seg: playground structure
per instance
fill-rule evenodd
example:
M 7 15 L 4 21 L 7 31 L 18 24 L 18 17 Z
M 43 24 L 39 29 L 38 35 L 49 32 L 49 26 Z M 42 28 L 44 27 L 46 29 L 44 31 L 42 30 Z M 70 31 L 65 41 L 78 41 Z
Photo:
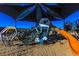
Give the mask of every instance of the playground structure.
M 12 46 L 13 44 L 14 39 L 17 37 L 18 37 L 21 42 L 25 45 L 29 45 L 35 43 L 37 43 L 43 45 L 44 43 L 44 41 L 53 42 L 51 41 L 52 39 L 50 37 L 49 33 L 54 30 L 60 34 L 64 37 L 65 37 L 66 40 L 68 40 L 69 44 L 70 47 L 75 54 L 75 55 L 79 55 L 79 44 L 78 39 L 73 36 L 64 30 L 62 30 L 54 26 L 49 22 L 51 22 L 48 18 L 49 17 L 50 18 L 49 14 L 50 15 L 53 16 L 53 15 L 55 16 L 54 17 L 58 14 L 56 13 L 55 12 L 56 15 L 54 15 L 53 13 L 52 10 L 46 7 L 45 8 L 43 4 L 35 4 L 35 5 L 29 8 L 19 15 L 20 16 L 16 18 L 17 22 L 18 20 L 22 20 L 24 17 L 28 16 L 31 12 L 33 12 L 34 8 L 36 8 L 37 6 L 36 20 L 34 20 L 38 22 L 36 26 L 30 29 L 29 30 L 29 31 L 24 30 L 26 31 L 21 31 L 21 32 L 16 29 L 18 28 L 14 28 L 16 27 L 16 25 L 15 23 L 15 27 L 11 26 L 11 27 L 4 28 L 0 33 L 0 40 L 2 40 L 3 44 L 7 47 L 8 46 Z M 42 8 L 43 10 L 44 11 L 47 18 L 44 18 L 43 18 L 41 14 L 41 10 Z M 68 26 L 66 26 L 71 30 L 71 28 L 69 28 L 70 27 L 72 26 L 70 26 L 68 27 Z M 41 5 L 41 9 L 40 9 L 39 5 L 40 7 Z M 31 10 L 32 8 L 33 10 Z
M 15 27 L 8 27 L 4 29 L 0 32 L 1 39 L 5 45 L 5 46 L 9 44 L 10 45 L 10 41 L 12 45 L 12 42 L 17 35 L 19 37 L 22 36 L 21 41 L 25 44 L 27 45 L 27 44 L 32 44 L 34 42 L 34 43 L 40 43 L 40 44 L 43 44 L 43 41 L 48 39 L 48 34 L 49 34 L 49 25 L 50 25 L 50 22 L 48 18 L 42 18 L 37 26 L 31 29 L 30 31 L 27 32 L 18 32 L 17 29 Z M 27 33 L 29 33 L 27 34 Z M 29 34 L 29 35 L 28 35 Z
M 25 43 L 23 44 L 27 44 L 26 45 L 28 44 L 37 43 L 43 44 L 44 39 L 45 40 L 48 40 L 48 36 L 49 26 L 50 23 L 48 19 L 47 18 L 43 18 L 40 22 L 38 26 L 32 29 L 31 32 L 30 36 L 29 36 L 25 39 L 24 39 L 21 41 Z M 11 45 L 12 44 L 14 39 L 17 35 L 17 29 L 14 27 L 8 27 L 4 29 L 0 32 L 0 37 L 3 42 L 5 45 L 6 46 Z M 59 29 L 56 27 L 52 25 L 51 24 L 51 28 L 53 28 L 54 29 L 67 39 L 72 50 L 76 55 L 79 55 L 79 51 L 78 53 L 79 48 L 79 44 L 77 40 L 78 39 L 76 39 L 70 34 L 63 30 Z M 38 34 L 39 36 L 41 33 L 42 38 L 39 38 Z M 43 26 L 40 25 L 41 23 L 42 25 Z M 47 23 L 48 26 L 46 26 Z M 39 29 L 38 30 L 38 28 L 39 28 Z M 73 44 L 73 42 L 74 42 L 74 43 Z
M 17 34 L 17 31 L 15 27 L 6 27 L 8 28 L 4 28 L 0 33 L 0 40 L 2 40 L 5 46 L 11 45 L 13 41 L 13 40 Z
M 38 43 L 43 44 L 45 40 L 46 42 L 49 38 L 49 31 L 53 31 L 51 30 L 49 30 L 49 23 L 50 25 L 49 19 L 45 18 L 43 18 L 39 23 L 39 25 L 31 30 L 30 33 L 28 30 L 29 35 L 30 36 L 28 36 L 24 39 L 24 36 L 23 38 L 21 41 L 26 45 L 33 44 L 34 43 Z M 18 32 L 16 28 L 14 27 L 8 27 L 4 29 L 0 32 L 0 40 L 2 40 L 5 46 L 11 46 L 13 43 L 14 38 L 18 35 Z M 58 32 L 68 40 L 70 47 L 75 54 L 75 55 L 79 55 L 79 51 L 78 53 L 79 47 L 79 43 L 77 39 L 67 32 L 63 30 L 59 29 L 56 27 L 52 25 L 51 24 L 51 28 L 52 28 Z M 41 37 L 42 38 L 39 37 L 40 35 Z M 24 35 L 25 35 L 24 33 L 23 37 Z M 26 34 L 27 34 L 27 33 L 26 32 Z

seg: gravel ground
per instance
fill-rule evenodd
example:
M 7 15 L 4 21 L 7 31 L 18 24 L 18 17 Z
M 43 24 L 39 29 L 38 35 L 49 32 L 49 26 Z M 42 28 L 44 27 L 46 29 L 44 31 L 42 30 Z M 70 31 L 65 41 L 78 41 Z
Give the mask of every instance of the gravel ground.
M 66 40 L 62 40 L 63 44 L 62 44 L 58 42 L 55 43 L 55 44 L 41 45 L 37 45 L 36 43 L 36 45 L 22 46 L 15 45 L 11 47 L 5 47 L 1 42 L 0 45 L 0 55 L 3 56 L 72 56 L 72 53 L 68 45 L 68 42 Z

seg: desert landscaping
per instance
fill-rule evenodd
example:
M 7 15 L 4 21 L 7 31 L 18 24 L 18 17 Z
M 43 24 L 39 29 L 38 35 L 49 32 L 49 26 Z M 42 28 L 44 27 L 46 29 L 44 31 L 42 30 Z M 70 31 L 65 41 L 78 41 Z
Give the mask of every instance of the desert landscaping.
M 1 42 L 0 45 L 0 56 L 72 56 L 72 53 L 67 41 L 68 40 L 62 40 L 62 42 L 63 44 L 59 43 L 61 42 L 57 42 L 54 44 L 40 45 L 38 44 L 26 46 L 23 45 L 23 46 L 16 45 L 16 44 L 10 47 L 5 47 Z

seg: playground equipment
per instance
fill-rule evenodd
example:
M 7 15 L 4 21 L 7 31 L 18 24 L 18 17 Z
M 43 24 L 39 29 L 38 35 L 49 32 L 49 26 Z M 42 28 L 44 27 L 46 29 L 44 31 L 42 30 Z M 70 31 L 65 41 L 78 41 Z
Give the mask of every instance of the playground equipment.
M 26 33 L 29 33 L 29 35 L 25 34 L 28 36 L 21 41 L 25 44 L 27 44 L 38 43 L 43 44 L 43 40 L 44 41 L 48 39 L 49 28 L 50 22 L 48 18 L 42 18 L 39 22 L 37 26 L 33 28 L 31 28 L 30 33 L 29 31 Z
M 43 44 L 43 40 L 44 41 L 48 39 L 49 28 L 50 22 L 48 18 L 42 18 L 39 22 L 37 26 L 33 28 L 31 28 L 28 32 L 27 30 L 23 31 L 19 30 L 22 32 L 16 31 L 18 30 L 14 27 L 8 27 L 3 29 L 0 33 L 0 38 L 1 36 L 0 40 L 2 40 L 5 45 L 6 46 L 14 44 L 13 43 L 13 41 L 16 36 L 16 34 L 19 38 L 25 45 L 34 43 L 38 43 Z M 37 38 L 38 38 L 38 39 L 37 40 Z
M 41 30 L 40 34 L 39 32 L 39 37 L 38 38 L 40 39 L 38 39 L 41 45 L 42 43 L 43 45 L 43 41 L 46 41 L 48 38 L 48 36 L 50 28 L 49 25 L 50 27 L 50 22 L 48 18 L 42 18 L 40 21 L 38 26 Z
M 5 45 L 6 46 L 11 45 L 13 42 L 13 40 L 17 34 L 17 31 L 15 27 L 6 27 L 8 28 L 4 28 L 0 33 L 0 40 L 2 40 Z
M 29 37 L 28 41 L 30 45 L 30 43 L 33 43 L 33 40 L 34 42 L 38 43 L 38 42 L 40 43 L 43 44 L 43 41 L 48 39 L 48 34 L 50 30 L 49 25 L 50 23 L 48 24 L 47 23 L 44 23 L 44 21 L 46 21 L 46 19 L 44 18 L 45 20 L 43 21 L 43 23 L 42 22 L 39 22 L 39 25 L 38 26 L 32 29 L 32 31 L 30 37 Z M 52 28 L 61 34 L 62 36 L 65 37 L 68 41 L 69 42 L 69 45 L 72 50 L 75 53 L 75 55 L 79 55 L 79 43 L 78 40 L 76 38 L 74 38 L 74 36 L 72 36 L 72 35 L 65 31 L 60 29 L 52 25 L 51 25 L 51 28 Z M 40 38 L 40 36 L 42 37 Z M 44 30 L 44 29 L 46 29 Z M 42 21 L 42 20 L 41 20 Z M 48 22 L 48 21 L 47 21 Z M 47 25 L 46 24 L 47 24 Z M 48 25 L 48 26 L 47 25 Z M 27 40 L 26 40 L 27 41 Z M 34 41 L 35 40 L 35 41 Z
M 67 32 L 63 30 L 59 29 L 56 27 L 52 25 L 52 29 L 53 28 L 63 36 L 68 40 L 70 48 L 71 48 L 74 53 L 74 55 L 79 55 L 79 43 L 77 39 L 73 36 Z
M 27 35 L 26 38 L 21 41 L 25 43 L 24 44 L 28 45 L 26 44 L 38 43 L 43 44 L 43 41 L 48 40 L 48 36 L 50 29 L 49 24 L 50 26 L 50 23 L 48 19 L 45 18 L 41 19 L 38 25 L 30 30 L 30 31 L 27 32 L 30 33 L 28 36 L 27 33 L 25 34 Z M 51 28 L 55 29 L 57 32 L 58 32 L 64 37 L 68 40 L 69 44 L 70 47 L 75 54 L 75 55 L 79 55 L 79 43 L 77 39 L 72 36 L 72 35 L 67 32 L 56 27 L 52 25 L 51 24 Z M 5 45 L 5 46 L 10 45 L 12 44 L 13 40 L 17 34 L 17 29 L 14 27 L 6 27 L 8 28 L 4 28 L 0 33 L 0 40 L 2 40 Z M 23 37 L 25 35 L 24 33 Z

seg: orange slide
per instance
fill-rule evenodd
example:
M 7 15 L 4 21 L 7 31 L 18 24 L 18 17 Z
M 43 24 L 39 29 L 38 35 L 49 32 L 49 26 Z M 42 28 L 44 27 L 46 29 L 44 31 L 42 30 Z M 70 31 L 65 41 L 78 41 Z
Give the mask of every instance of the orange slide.
M 77 56 L 79 56 L 79 43 L 76 38 L 75 39 L 72 35 L 65 31 L 57 28 L 55 27 L 54 29 L 67 39 L 69 43 L 69 45 L 72 50 L 75 54 Z

